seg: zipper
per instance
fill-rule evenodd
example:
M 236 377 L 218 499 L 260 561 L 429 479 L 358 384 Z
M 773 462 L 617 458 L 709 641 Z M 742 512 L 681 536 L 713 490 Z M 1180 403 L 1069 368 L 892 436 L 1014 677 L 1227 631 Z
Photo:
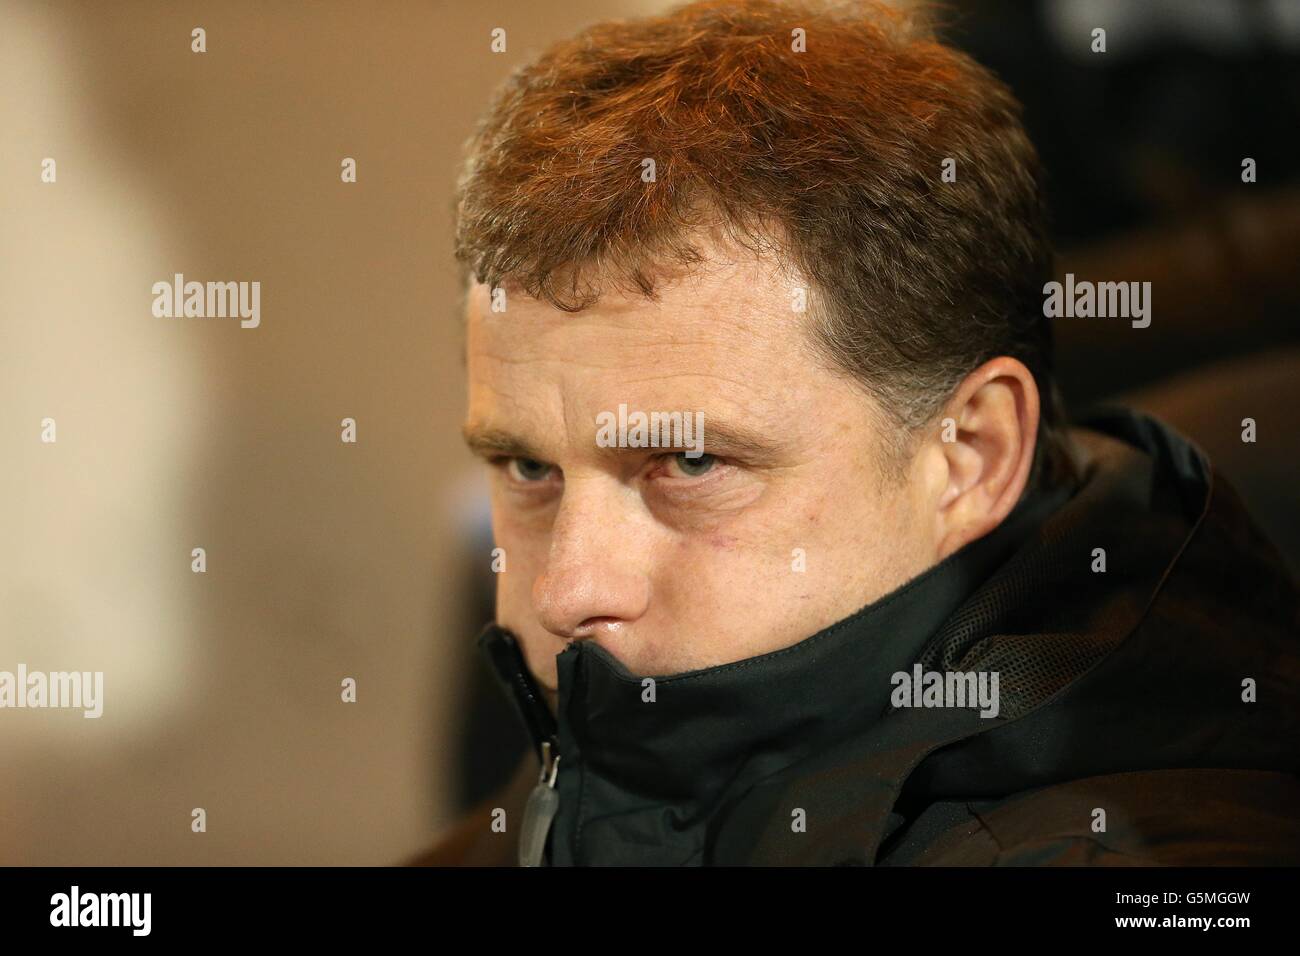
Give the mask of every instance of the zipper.
M 560 759 L 557 748 L 553 754 L 551 741 L 544 741 L 542 747 L 544 756 L 539 778 L 528 798 L 522 823 L 519 850 L 519 866 L 532 867 L 542 865 L 548 835 L 559 805 L 559 794 L 555 787 Z
M 490 622 L 478 637 L 478 645 L 487 654 L 495 676 L 512 701 L 531 738 L 541 764 L 539 778 L 526 803 L 519 845 L 519 866 L 543 866 L 548 835 L 559 806 L 559 795 L 556 786 L 560 757 L 556 722 L 527 667 L 517 640 L 512 633 Z

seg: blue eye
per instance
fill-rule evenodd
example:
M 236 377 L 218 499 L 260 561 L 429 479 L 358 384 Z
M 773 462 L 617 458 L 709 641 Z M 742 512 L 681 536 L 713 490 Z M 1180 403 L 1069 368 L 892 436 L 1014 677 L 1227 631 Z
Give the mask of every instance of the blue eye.
M 543 480 L 549 475 L 553 466 L 531 459 L 515 457 L 508 460 L 507 467 L 511 472 L 511 476 L 522 482 L 535 482 Z
M 673 455 L 673 460 L 685 475 L 689 477 L 698 477 L 710 471 L 716 462 L 715 456 L 708 454 L 703 454 L 697 457 L 688 457 L 686 452 L 680 452 Z

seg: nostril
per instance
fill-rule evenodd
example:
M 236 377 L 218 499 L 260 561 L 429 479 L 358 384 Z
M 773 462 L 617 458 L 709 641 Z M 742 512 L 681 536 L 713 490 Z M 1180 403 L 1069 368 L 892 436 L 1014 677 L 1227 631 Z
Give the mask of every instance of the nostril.
M 620 618 L 608 616 L 599 616 L 585 619 L 575 630 L 575 636 L 581 638 L 590 637 L 597 633 L 610 633 L 616 631 L 621 622 Z

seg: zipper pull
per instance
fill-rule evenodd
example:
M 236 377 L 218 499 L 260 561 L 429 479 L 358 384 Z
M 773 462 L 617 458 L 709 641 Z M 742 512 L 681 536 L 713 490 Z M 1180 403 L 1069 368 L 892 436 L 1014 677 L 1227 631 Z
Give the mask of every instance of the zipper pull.
M 524 867 L 535 867 L 541 865 L 551 824 L 558 810 L 559 796 L 556 785 L 560 756 L 551 741 L 545 741 L 541 744 L 543 761 L 539 779 L 530 794 L 526 804 L 521 830 L 519 849 L 519 866 Z

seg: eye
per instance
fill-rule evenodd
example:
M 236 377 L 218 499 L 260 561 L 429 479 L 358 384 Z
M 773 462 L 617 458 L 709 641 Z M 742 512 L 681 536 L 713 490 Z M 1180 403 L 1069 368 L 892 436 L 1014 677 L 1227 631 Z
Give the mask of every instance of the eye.
M 533 483 L 544 481 L 551 473 L 554 466 L 531 459 L 514 457 L 504 460 L 508 475 L 514 480 L 524 483 Z
M 699 477 L 712 470 L 717 460 L 713 455 L 703 454 L 697 457 L 688 457 L 686 452 L 678 452 L 670 457 L 669 461 L 686 477 Z

